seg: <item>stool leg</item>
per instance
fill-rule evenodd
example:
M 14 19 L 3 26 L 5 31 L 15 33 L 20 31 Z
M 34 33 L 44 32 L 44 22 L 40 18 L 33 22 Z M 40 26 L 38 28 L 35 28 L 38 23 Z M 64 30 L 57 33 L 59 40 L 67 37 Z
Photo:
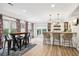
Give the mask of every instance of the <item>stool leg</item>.
M 72 50 L 73 52 L 73 43 L 71 39 Z
M 59 46 L 61 43 L 60 38 L 59 40 Z
M 70 47 L 71 42 L 70 41 L 72 40 L 69 40 L 69 49 Z
M 53 46 L 54 44 L 54 38 L 53 40 Z
M 64 46 L 65 44 L 65 39 L 64 41 Z

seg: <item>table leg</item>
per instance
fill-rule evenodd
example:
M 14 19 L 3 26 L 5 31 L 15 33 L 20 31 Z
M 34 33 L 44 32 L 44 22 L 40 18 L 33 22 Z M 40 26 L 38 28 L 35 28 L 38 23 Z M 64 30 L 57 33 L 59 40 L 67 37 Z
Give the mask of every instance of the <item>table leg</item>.
M 11 46 L 11 42 L 12 41 L 8 40 L 8 54 L 9 56 Z
M 14 34 L 13 37 L 13 50 L 16 51 L 15 45 L 17 42 Z
M 21 38 L 20 40 L 20 52 L 21 50 Z

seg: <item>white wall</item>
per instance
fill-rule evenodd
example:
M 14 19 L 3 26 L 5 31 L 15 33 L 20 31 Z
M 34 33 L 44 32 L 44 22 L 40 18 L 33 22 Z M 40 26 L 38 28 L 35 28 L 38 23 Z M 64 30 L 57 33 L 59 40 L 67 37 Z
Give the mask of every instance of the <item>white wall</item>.
M 74 21 L 76 20 L 74 19 L 70 22 L 71 24 L 71 26 L 72 32 L 76 32 L 78 34 L 74 37 L 76 38 L 72 38 L 75 39 L 73 41 L 74 47 L 78 48 L 76 49 L 79 50 L 79 25 L 75 26 L 74 24 L 76 23 Z
M 20 21 L 21 25 L 21 32 L 25 32 L 25 21 Z
M 28 32 L 30 32 L 30 36 L 32 39 L 32 23 L 29 22 L 28 25 Z

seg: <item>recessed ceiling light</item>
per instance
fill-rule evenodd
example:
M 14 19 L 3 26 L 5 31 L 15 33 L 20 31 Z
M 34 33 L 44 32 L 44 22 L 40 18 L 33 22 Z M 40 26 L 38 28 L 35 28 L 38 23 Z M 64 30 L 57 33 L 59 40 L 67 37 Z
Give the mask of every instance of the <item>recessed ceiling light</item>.
M 23 10 L 23 12 L 26 12 L 26 10 Z
M 54 3 L 53 5 L 52 3 L 51 7 L 55 7 Z

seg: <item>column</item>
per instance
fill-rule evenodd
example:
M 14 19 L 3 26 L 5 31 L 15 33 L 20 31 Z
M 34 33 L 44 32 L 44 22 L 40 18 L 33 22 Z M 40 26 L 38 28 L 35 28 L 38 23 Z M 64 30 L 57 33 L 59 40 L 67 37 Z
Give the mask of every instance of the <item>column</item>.
M 16 32 L 21 32 L 21 27 L 20 20 L 18 19 L 16 19 Z
M 34 38 L 34 23 L 32 23 L 31 27 L 32 25 L 32 38 Z
M 3 28 L 3 23 L 2 14 L 0 14 L 0 48 L 2 48 L 2 40 Z
M 28 32 L 28 22 L 26 20 L 25 25 L 25 32 Z

